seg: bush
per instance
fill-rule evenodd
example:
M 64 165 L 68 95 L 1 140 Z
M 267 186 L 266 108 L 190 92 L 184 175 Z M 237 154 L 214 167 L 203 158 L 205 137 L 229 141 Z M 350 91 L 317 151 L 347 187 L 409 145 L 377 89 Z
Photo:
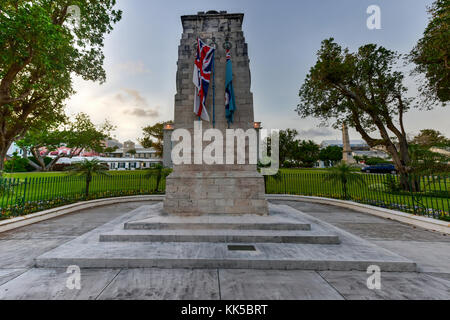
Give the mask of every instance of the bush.
M 397 181 L 393 175 L 389 174 L 385 176 L 387 177 L 383 183 L 387 191 L 392 192 L 397 192 L 401 190 L 401 186 L 399 182 Z
M 6 161 L 4 165 L 5 172 L 27 172 L 28 160 L 23 158 L 17 157 L 13 157 L 13 159 Z
M 368 165 L 386 164 L 387 164 L 391 163 L 390 162 L 384 159 L 376 157 L 371 157 L 373 158 L 367 158 L 369 159 L 365 160 L 365 164 Z

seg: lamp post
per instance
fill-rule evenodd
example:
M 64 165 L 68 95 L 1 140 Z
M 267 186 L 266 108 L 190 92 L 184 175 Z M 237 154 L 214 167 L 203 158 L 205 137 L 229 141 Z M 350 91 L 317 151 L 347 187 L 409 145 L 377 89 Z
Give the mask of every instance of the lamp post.
M 171 138 L 174 127 L 173 123 L 167 123 L 164 125 L 163 132 L 163 166 L 166 167 L 172 167 L 171 150 L 172 152 L 172 142 Z
M 262 122 L 255 122 L 254 121 L 253 126 L 256 131 L 257 137 L 257 164 L 259 163 L 260 157 L 259 158 L 260 153 L 259 149 L 260 145 L 260 129 L 262 128 L 261 123 Z

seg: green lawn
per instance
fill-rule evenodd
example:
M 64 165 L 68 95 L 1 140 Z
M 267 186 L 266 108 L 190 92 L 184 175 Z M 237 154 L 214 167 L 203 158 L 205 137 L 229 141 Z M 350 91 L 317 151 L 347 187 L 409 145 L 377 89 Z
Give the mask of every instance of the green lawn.
M 450 179 L 447 177 L 422 177 L 420 181 L 422 193 L 398 192 L 393 192 L 386 187 L 386 182 L 388 175 L 376 174 L 360 174 L 364 182 L 360 184 L 350 183 L 347 185 L 348 195 L 350 200 L 363 203 L 410 212 L 422 213 L 426 215 L 435 216 L 443 213 L 448 215 L 450 204 L 449 193 L 450 195 Z M 288 194 L 314 196 L 343 199 L 342 184 L 324 180 L 328 171 L 325 170 L 282 169 L 281 178 L 267 177 L 266 192 L 270 194 Z M 398 177 L 394 176 L 393 177 L 398 183 Z
M 0 218 L 30 213 L 85 199 L 85 178 L 70 176 L 65 172 L 51 172 L 49 173 L 24 173 L 6 174 L 7 179 L 0 191 Z M 418 193 L 402 192 L 394 192 L 385 185 L 389 175 L 371 174 L 360 174 L 364 183 L 360 184 L 350 183 L 347 187 L 349 200 L 438 218 L 450 220 L 448 215 L 449 209 L 450 180 L 448 176 L 436 177 L 421 177 L 420 184 L 422 192 Z M 279 180 L 272 176 L 266 177 L 266 192 L 272 194 L 290 194 L 344 199 L 341 184 L 324 180 L 328 172 L 324 169 L 282 169 Z M 89 199 L 131 195 L 163 193 L 165 188 L 164 178 L 156 191 L 156 177 L 147 178 L 144 171 L 135 171 L 110 171 L 108 176 L 94 176 L 90 188 Z M 398 177 L 390 176 L 397 181 Z
M 52 177 L 56 177 L 67 176 L 69 172 L 35 172 L 13 173 L 4 173 L 4 177 L 9 178 L 16 178 L 23 179 L 27 178 Z M 124 175 L 122 174 L 131 175 L 139 175 L 145 173 L 145 171 L 143 170 L 138 170 L 130 171 L 132 170 L 126 171 L 108 171 L 108 174 L 113 175 Z
M 0 188 L 0 219 L 12 216 L 21 215 L 43 210 L 61 205 L 67 204 L 86 199 L 85 195 L 86 181 L 84 177 L 70 176 L 65 173 L 58 173 L 51 173 L 14 174 L 12 178 L 7 178 L 3 183 L 3 189 Z M 98 175 L 94 176 L 89 189 L 89 199 L 134 195 L 147 194 L 163 193 L 165 188 L 165 179 L 161 180 L 158 190 L 156 188 L 156 177 L 147 177 L 144 171 L 111 171 L 109 176 Z

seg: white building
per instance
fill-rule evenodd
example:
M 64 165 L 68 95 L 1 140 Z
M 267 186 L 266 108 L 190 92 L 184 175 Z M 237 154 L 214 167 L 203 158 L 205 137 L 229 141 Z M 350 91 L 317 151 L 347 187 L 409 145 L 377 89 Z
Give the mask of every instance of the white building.
M 6 154 L 9 158 L 13 156 L 15 152 L 18 156 L 21 157 L 23 156 L 23 150 L 14 142 L 13 142 L 8 150 Z
M 147 169 L 152 167 L 159 163 L 161 163 L 161 159 L 147 159 L 125 158 L 121 158 L 99 157 L 75 157 L 71 158 L 62 158 L 58 160 L 57 164 L 65 164 L 70 165 L 74 163 L 81 162 L 85 160 L 91 160 L 95 159 L 103 163 L 107 164 L 110 170 L 117 170 L 121 171 L 126 170 Z

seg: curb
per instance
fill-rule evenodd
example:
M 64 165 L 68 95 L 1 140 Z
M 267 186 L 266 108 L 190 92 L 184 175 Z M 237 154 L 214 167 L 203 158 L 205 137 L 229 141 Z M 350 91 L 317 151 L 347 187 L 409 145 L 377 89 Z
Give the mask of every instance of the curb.
M 443 233 L 450 234 L 450 223 L 443 221 L 421 216 L 414 215 L 398 211 L 342 200 L 327 198 L 307 196 L 287 195 L 278 195 L 266 194 L 266 200 L 281 200 L 300 201 L 332 205 L 352 209 L 361 212 L 421 227 L 426 229 Z M 139 196 L 134 196 L 111 198 L 99 199 L 79 202 L 27 215 L 6 220 L 0 221 L 0 233 L 53 218 L 81 210 L 112 204 L 129 202 L 152 201 L 163 201 L 166 195 L 141 195 Z
M 164 200 L 165 195 L 140 195 L 138 196 L 132 196 L 112 198 L 96 199 L 95 200 L 83 201 L 34 213 L 28 215 L 22 216 L 0 221 L 0 233 L 32 224 L 81 210 L 112 204 L 129 202 L 152 201 L 160 201 Z
M 308 196 L 286 195 L 278 195 L 266 194 L 266 200 L 285 200 L 309 202 L 316 203 L 327 204 L 352 209 L 361 212 L 405 223 L 441 233 L 450 234 L 450 223 L 448 222 L 426 217 L 415 215 L 393 210 L 373 206 L 349 201 L 327 198 Z

